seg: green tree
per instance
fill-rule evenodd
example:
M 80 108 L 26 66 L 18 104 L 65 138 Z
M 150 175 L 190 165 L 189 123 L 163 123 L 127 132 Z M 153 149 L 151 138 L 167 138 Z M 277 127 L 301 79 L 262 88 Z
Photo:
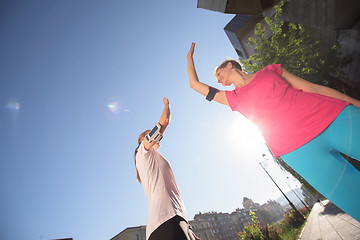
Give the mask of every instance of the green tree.
M 261 228 L 260 223 L 257 219 L 256 214 L 252 211 L 250 211 L 249 214 L 251 217 L 253 224 L 248 224 L 244 227 L 242 232 L 240 233 L 239 234 L 241 238 L 246 240 L 249 239 L 260 240 L 264 239 L 264 236 Z
M 255 224 L 259 224 L 259 220 L 258 222 L 257 217 L 255 213 L 256 212 L 254 212 L 250 210 L 249 213 L 249 214 L 251 217 L 252 222 Z
M 249 44 L 254 46 L 255 54 L 244 60 L 240 60 L 245 72 L 255 72 L 260 70 L 270 64 L 274 64 L 281 63 L 283 67 L 290 72 L 307 80 L 320 84 L 326 84 L 332 87 L 338 87 L 339 83 L 338 77 L 342 74 L 341 69 L 353 60 L 350 56 L 342 57 L 338 50 L 339 46 L 336 42 L 326 55 L 319 55 L 320 41 L 311 37 L 311 32 L 300 24 L 292 23 L 287 23 L 281 20 L 283 1 L 281 3 L 275 6 L 275 13 L 274 17 L 266 17 L 265 20 L 272 32 L 272 36 L 268 40 L 265 36 L 265 29 L 259 22 L 255 28 L 255 37 L 249 37 Z M 328 84 L 322 80 L 326 79 Z

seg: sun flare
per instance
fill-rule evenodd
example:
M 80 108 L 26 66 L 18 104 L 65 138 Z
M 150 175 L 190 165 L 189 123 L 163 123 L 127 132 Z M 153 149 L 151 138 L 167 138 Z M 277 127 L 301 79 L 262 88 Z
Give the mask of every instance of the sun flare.
M 249 151 L 247 152 L 262 151 L 265 147 L 265 142 L 260 132 L 256 126 L 251 122 L 245 118 L 241 116 L 237 116 L 228 127 L 228 139 L 229 143 L 235 151 Z

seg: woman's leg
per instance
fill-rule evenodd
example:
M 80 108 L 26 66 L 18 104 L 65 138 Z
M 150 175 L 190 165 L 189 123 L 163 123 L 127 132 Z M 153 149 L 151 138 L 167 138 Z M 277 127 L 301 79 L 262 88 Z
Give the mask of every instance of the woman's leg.
M 303 177 L 318 191 L 339 207 L 360 222 L 360 209 L 359 205 L 360 199 L 360 172 L 340 155 L 340 151 L 354 158 L 360 159 L 360 109 L 349 105 L 339 116 L 326 130 L 313 140 L 296 150 L 282 156 L 282 159 L 291 167 Z
M 347 155 L 360 161 L 360 108 L 350 105 L 344 109 L 328 128 L 325 132 L 326 136 L 329 140 L 332 147 L 341 152 Z

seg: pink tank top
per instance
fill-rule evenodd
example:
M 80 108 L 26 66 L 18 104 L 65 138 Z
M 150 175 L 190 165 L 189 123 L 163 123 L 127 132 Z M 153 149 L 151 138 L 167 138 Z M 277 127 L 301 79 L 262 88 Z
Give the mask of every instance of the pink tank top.
M 268 145 L 275 157 L 281 156 L 294 150 L 302 146 L 312 140 L 328 127 L 348 103 L 341 100 L 314 93 L 309 93 L 292 87 L 281 75 L 281 64 L 275 64 L 268 66 L 256 73 L 252 81 L 248 84 L 230 91 L 225 92 L 228 102 L 232 110 L 239 112 L 255 124 L 259 129 Z
M 139 147 L 136 157 L 136 167 L 139 173 L 142 184 L 148 200 L 148 216 L 146 228 L 146 239 L 148 239 L 151 233 L 163 223 L 173 217 L 177 215 L 185 219 L 186 221 L 186 213 L 184 204 L 169 162 L 153 147 L 147 151 L 146 150 L 142 142 Z

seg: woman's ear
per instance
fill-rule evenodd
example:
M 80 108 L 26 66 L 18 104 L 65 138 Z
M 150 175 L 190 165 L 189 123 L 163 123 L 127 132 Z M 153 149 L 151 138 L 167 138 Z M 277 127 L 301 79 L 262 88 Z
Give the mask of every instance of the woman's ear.
M 228 62 L 226 66 L 230 69 L 232 69 L 232 63 L 230 62 Z

